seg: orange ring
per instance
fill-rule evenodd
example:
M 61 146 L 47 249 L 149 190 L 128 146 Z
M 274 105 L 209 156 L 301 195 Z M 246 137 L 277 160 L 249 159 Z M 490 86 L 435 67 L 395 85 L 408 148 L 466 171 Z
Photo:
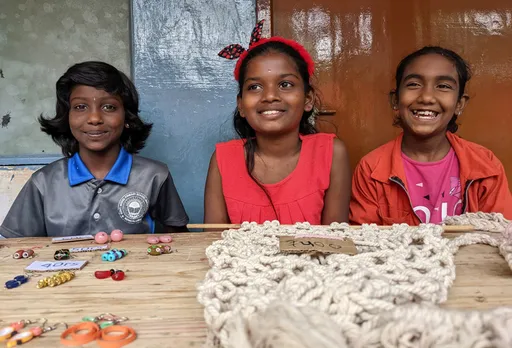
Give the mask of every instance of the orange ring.
M 129 327 L 125 326 L 115 325 L 113 325 L 102 329 L 100 336 L 102 340 L 107 341 L 120 341 L 126 339 L 131 334 L 130 329 Z M 113 332 L 119 332 L 122 334 L 118 335 L 108 335 Z
M 98 336 L 100 330 L 98 324 L 91 322 L 84 322 L 72 326 L 64 331 L 61 335 L 61 344 L 68 346 L 79 346 L 90 342 L 95 340 Z M 77 332 L 86 330 L 88 332 L 85 334 L 78 334 Z M 71 335 L 71 339 L 66 338 Z
M 132 342 L 136 339 L 137 336 L 134 330 L 130 327 L 123 326 L 117 325 L 113 325 L 115 326 L 110 326 L 102 330 L 100 337 L 98 337 L 96 341 L 98 345 L 102 348 L 119 348 Z M 124 334 L 120 335 L 111 336 L 107 339 L 104 338 L 111 332 L 123 332 L 129 334 L 125 337 L 121 338 Z

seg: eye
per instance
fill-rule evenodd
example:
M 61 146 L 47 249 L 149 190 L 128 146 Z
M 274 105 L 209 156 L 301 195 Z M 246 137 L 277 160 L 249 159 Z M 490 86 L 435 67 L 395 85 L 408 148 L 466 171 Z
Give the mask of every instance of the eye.
M 251 91 L 252 90 L 256 90 L 261 89 L 261 86 L 257 84 L 252 84 L 248 86 L 247 89 L 247 90 Z
M 282 82 L 281 82 L 279 86 L 282 88 L 290 88 L 294 86 L 293 83 L 292 83 L 288 81 L 284 81 Z
M 438 88 L 443 89 L 453 89 L 453 87 L 451 85 L 447 84 L 442 84 L 438 85 Z
M 106 104 L 102 106 L 102 108 L 103 110 L 108 112 L 112 112 L 117 110 L 117 107 L 111 104 Z
M 409 88 L 413 88 L 421 86 L 420 85 L 419 83 L 414 81 L 411 81 L 407 83 L 406 84 L 405 86 Z
M 74 106 L 73 105 L 73 109 L 78 111 L 82 111 L 86 109 L 88 107 L 84 104 L 78 104 Z

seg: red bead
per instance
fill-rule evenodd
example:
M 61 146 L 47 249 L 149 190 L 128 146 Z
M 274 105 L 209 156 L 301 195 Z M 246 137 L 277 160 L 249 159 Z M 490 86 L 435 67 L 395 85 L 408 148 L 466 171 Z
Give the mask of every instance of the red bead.
M 96 271 L 95 273 L 95 277 L 98 279 L 104 279 L 110 277 L 112 274 L 110 270 L 106 271 Z
M 117 271 L 112 275 L 112 279 L 118 281 L 123 280 L 125 276 L 124 272 L 122 271 Z
M 20 250 L 16 251 L 13 255 L 13 258 L 16 259 L 21 259 L 24 252 L 24 250 Z

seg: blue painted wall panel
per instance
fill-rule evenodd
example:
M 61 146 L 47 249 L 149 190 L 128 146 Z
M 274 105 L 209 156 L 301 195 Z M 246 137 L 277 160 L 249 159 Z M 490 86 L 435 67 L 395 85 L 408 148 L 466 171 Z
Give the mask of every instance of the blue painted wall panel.
M 192 223 L 202 222 L 204 185 L 210 157 L 216 143 L 233 138 L 232 113 L 236 105 L 236 95 L 237 87 L 233 77 L 234 62 L 216 56 L 223 47 L 231 43 L 240 43 L 247 47 L 256 19 L 254 0 L 154 0 L 150 1 L 132 0 L 133 76 L 141 97 L 141 116 L 154 123 L 154 128 L 142 155 L 162 161 L 168 164 Z

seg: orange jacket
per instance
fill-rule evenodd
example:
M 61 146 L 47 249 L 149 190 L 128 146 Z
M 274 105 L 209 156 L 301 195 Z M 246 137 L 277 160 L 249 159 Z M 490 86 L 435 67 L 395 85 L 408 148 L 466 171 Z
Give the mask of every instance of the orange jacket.
M 353 177 L 349 219 L 353 224 L 374 223 L 381 225 L 390 225 L 396 223 L 405 223 L 411 225 L 417 225 L 421 222 L 413 210 L 408 193 L 401 153 L 402 132 L 396 139 L 381 146 L 362 158 L 355 170 Z M 512 219 L 512 199 L 503 165 L 491 151 L 477 144 L 465 140 L 454 134 L 447 132 L 447 137 L 453 148 L 459 160 L 461 185 L 464 189 L 462 207 L 462 212 L 500 212 L 508 219 Z

